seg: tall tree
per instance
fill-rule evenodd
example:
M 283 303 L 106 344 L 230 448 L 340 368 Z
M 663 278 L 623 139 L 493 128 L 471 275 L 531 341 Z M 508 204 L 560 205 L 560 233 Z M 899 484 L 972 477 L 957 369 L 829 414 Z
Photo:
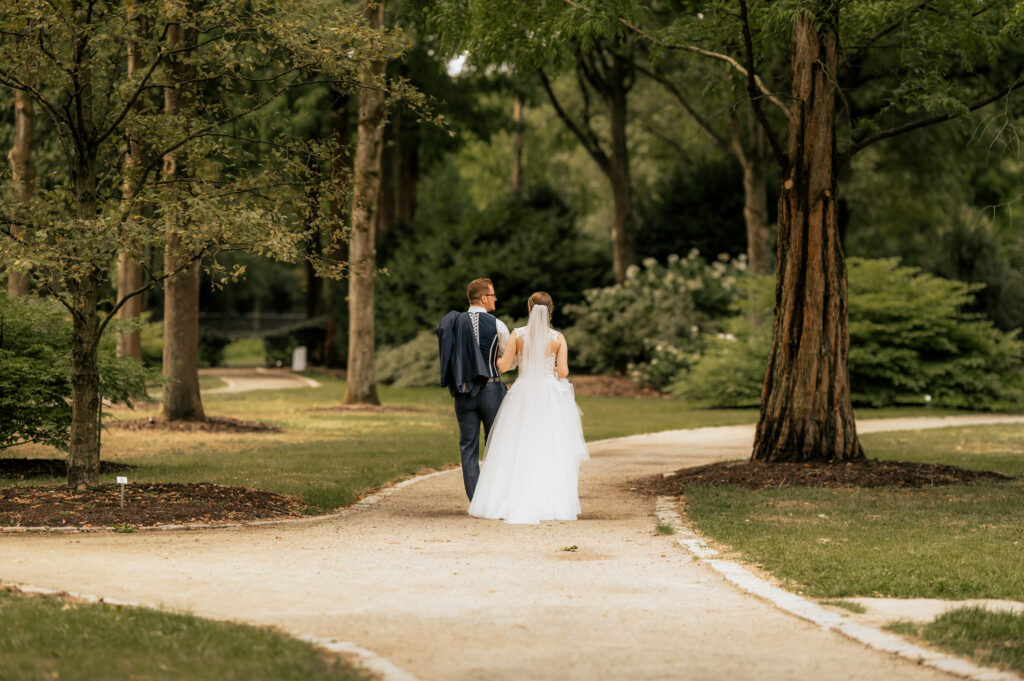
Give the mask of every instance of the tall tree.
M 28 204 L 33 194 L 35 171 L 33 161 L 33 131 L 34 113 L 32 96 L 27 92 L 19 90 L 14 93 L 15 97 L 15 129 L 14 142 L 8 156 L 11 167 L 14 200 L 21 204 Z M 12 268 L 9 272 L 7 289 L 10 296 L 26 295 L 29 291 L 29 273 L 22 268 Z M 18 226 L 12 226 L 12 232 L 17 238 L 22 228 Z M 26 68 L 26 81 L 31 82 L 30 71 Z
M 141 264 L 131 259 L 126 252 L 118 255 L 117 273 L 118 299 L 126 299 L 117 317 L 125 323 L 139 320 L 142 312 L 142 296 L 131 294 L 143 288 L 143 269 Z M 127 5 L 128 24 L 126 34 L 127 75 L 129 79 L 136 77 L 144 66 L 139 38 L 146 30 L 145 16 L 134 6 L 135 0 L 128 0 Z M 144 165 L 144 159 L 141 140 L 129 135 L 127 142 L 123 196 L 128 202 L 138 189 Z M 141 333 L 137 328 L 121 331 L 118 341 L 118 351 L 123 356 L 141 360 Z M 141 205 L 135 203 L 134 214 L 129 219 L 141 220 Z
M 361 92 L 354 168 L 352 222 L 352 237 L 350 245 L 349 318 L 349 345 L 348 350 L 346 404 L 379 404 L 375 374 L 374 285 L 376 275 L 376 230 L 379 218 L 379 198 L 381 186 L 381 163 L 384 119 L 386 111 L 383 91 L 367 87 Z M 364 12 L 366 22 L 375 32 L 384 26 L 384 2 L 367 0 Z M 386 64 L 385 60 L 374 60 L 366 65 L 366 80 L 371 83 L 383 75 Z
M 198 366 L 199 325 L 198 318 L 200 272 L 199 263 L 182 246 L 180 233 L 188 229 L 182 222 L 190 219 L 184 208 L 190 170 L 184 151 L 172 151 L 163 156 L 163 180 L 168 188 L 165 216 L 169 238 L 164 251 L 164 271 L 176 272 L 164 282 L 163 396 L 160 417 L 170 421 L 186 421 L 205 420 L 199 387 Z M 195 0 L 178 0 L 166 3 L 168 13 L 166 29 L 168 83 L 164 90 L 164 111 L 171 120 L 183 111 L 192 109 L 195 103 L 197 72 L 189 57 L 195 50 L 198 41 L 199 29 L 196 20 L 200 4 Z
M 747 98 L 783 175 L 780 197 L 775 323 L 752 459 L 769 461 L 852 460 L 864 457 L 854 426 L 846 358 L 849 345 L 845 263 L 837 220 L 838 170 L 855 154 L 886 139 L 958 117 L 1004 99 L 1024 85 L 1024 64 L 1020 36 L 1024 19 L 1011 0 L 998 0 L 976 9 L 956 0 L 924 3 L 912 0 L 885 3 L 806 0 L 770 6 L 757 5 L 753 14 L 746 0 L 719 0 L 698 15 L 700 22 L 688 17 L 677 22 L 658 44 L 727 64 L 745 77 Z M 760 49 L 785 25 L 792 27 L 790 52 L 791 104 L 788 116 L 788 144 L 784 144 L 766 116 L 766 103 L 777 99 L 763 77 Z M 618 21 L 643 37 L 651 35 L 620 14 Z M 847 117 L 840 145 L 839 111 Z M 844 108 L 836 109 L 841 91 Z M 849 49 L 840 60 L 840 45 Z M 849 19 L 842 32 L 841 15 Z

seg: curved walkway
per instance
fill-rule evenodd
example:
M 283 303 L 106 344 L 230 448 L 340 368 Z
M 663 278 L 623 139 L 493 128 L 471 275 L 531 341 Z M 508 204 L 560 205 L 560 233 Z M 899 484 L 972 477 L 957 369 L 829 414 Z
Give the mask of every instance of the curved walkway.
M 317 381 L 287 369 L 249 368 L 211 368 L 200 370 L 200 374 L 213 376 L 224 381 L 226 386 L 203 391 L 204 395 L 224 392 L 234 393 L 255 390 L 262 390 L 317 387 L 321 384 Z
M 786 613 L 733 587 L 721 576 L 674 545 L 673 538 L 655 534 L 654 501 L 630 494 L 623 483 L 636 477 L 748 454 L 753 436 L 752 425 L 677 431 L 594 443 L 581 475 L 581 521 L 517 527 L 468 517 L 459 474 L 453 470 L 407 486 L 356 513 L 319 522 L 201 532 L 51 536 L 0 535 L 0 579 L 103 596 L 210 617 L 273 625 L 310 638 L 344 640 L 373 651 L 421 680 L 551 681 L 617 679 L 883 679 L 938 680 L 953 677 L 869 648 Z M 954 417 L 861 422 L 860 432 L 1003 422 L 1024 423 L 1023 417 Z

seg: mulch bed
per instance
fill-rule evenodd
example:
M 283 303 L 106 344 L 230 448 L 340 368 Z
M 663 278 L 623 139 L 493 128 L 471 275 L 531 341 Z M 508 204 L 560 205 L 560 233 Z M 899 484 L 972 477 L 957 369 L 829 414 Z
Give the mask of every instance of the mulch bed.
M 854 463 L 770 463 L 746 461 L 731 461 L 681 469 L 667 477 L 657 476 L 642 479 L 631 484 L 632 489 L 654 495 L 676 496 L 682 494 L 686 486 L 692 484 L 717 485 L 734 485 L 753 490 L 781 487 L 863 488 L 876 487 L 917 488 L 969 483 L 978 480 L 1013 480 L 1013 477 L 990 471 L 975 471 L 947 465 L 891 461 L 866 460 Z
M 32 477 L 62 477 L 67 475 L 67 465 L 65 459 L 0 458 L 0 478 L 19 479 L 24 479 Z M 134 469 L 135 467 L 129 464 L 106 461 L 100 461 L 100 474 L 115 473 Z
M 125 508 L 120 508 L 120 487 L 116 485 L 102 485 L 86 492 L 55 486 L 15 487 L 0 489 L 0 526 L 43 527 L 77 526 L 84 527 L 120 526 L 125 529 L 165 524 L 238 522 L 266 518 L 301 516 L 303 505 L 299 500 L 275 493 L 206 483 L 192 484 L 164 483 L 130 483 L 125 490 Z
M 104 422 L 105 427 L 128 430 L 155 430 L 185 432 L 240 433 L 259 432 L 284 432 L 280 427 L 259 422 L 250 422 L 228 417 L 210 417 L 203 421 L 166 421 L 151 417 L 146 417 L 128 420 L 113 420 Z

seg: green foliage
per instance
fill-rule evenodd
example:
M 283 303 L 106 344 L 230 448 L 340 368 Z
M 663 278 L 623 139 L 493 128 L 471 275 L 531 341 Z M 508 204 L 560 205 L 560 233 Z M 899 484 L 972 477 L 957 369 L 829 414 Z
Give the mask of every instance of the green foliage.
M 466 309 L 466 287 L 473 278 L 488 277 L 494 281 L 498 298 L 497 313 L 525 317 L 528 295 L 540 289 L 552 294 L 556 307 L 555 325 L 560 325 L 559 315 L 571 303 L 581 300 L 583 289 L 608 281 L 610 266 L 603 251 L 579 232 L 574 215 L 556 193 L 541 185 L 502 197 L 480 212 L 463 203 L 453 202 L 436 205 L 436 212 L 425 215 L 414 231 L 394 237 L 404 244 L 384 264 L 391 275 L 377 279 L 377 338 L 383 345 L 407 342 L 423 329 L 434 329 L 439 319 L 450 309 Z
M 854 403 L 876 406 L 925 403 L 946 407 L 984 409 L 1017 408 L 1024 395 L 1024 376 L 1021 369 L 1024 347 L 1016 332 L 1001 332 L 982 316 L 964 311 L 972 302 L 978 286 L 934 277 L 916 268 L 900 266 L 897 259 L 849 259 L 850 377 Z M 733 337 L 717 339 L 698 363 L 676 383 L 676 389 L 686 396 L 720 406 L 758 403 L 771 337 L 770 324 L 752 327 L 749 314 L 731 321 Z M 768 279 L 751 286 L 753 302 L 748 303 L 748 310 L 770 320 Z
M 432 387 L 440 385 L 438 350 L 437 337 L 433 329 L 426 329 L 417 334 L 415 338 L 403 344 L 383 348 L 376 353 L 376 376 L 379 383 L 401 387 Z
M 262 335 L 264 353 L 266 366 L 270 367 L 291 366 L 293 349 L 304 345 L 309 353 L 324 343 L 325 332 L 325 318 L 317 317 L 304 320 L 295 324 L 288 325 Z
M 724 255 L 709 265 L 694 249 L 686 257 L 670 256 L 665 266 L 650 257 L 641 266 L 630 266 L 624 284 L 587 290 L 585 302 L 569 309 L 577 324 L 565 332 L 573 356 L 573 364 L 596 372 L 629 371 L 639 383 L 660 388 L 696 359 L 702 348 L 704 334 L 718 331 L 720 318 L 731 315 L 737 286 L 745 267 L 744 257 L 732 259 Z
M 678 161 L 656 181 L 651 189 L 638 195 L 635 246 L 638 257 L 653 257 L 663 262 L 670 254 L 688 252 L 692 247 L 705 254 L 727 253 L 734 257 L 746 251 L 746 235 L 743 212 L 742 174 L 739 165 L 730 157 L 718 156 L 706 159 Z M 769 195 L 769 208 L 775 203 Z M 769 222 L 775 218 L 770 213 Z
M 36 442 L 67 450 L 71 420 L 71 384 L 70 373 L 71 327 L 70 315 L 55 302 L 27 296 L 12 298 L 0 292 L 0 450 L 24 442 Z M 100 391 L 102 398 L 117 404 L 130 404 L 134 401 L 146 399 L 145 383 L 146 373 L 137 361 L 116 358 L 114 335 L 112 331 L 103 338 L 99 351 Z

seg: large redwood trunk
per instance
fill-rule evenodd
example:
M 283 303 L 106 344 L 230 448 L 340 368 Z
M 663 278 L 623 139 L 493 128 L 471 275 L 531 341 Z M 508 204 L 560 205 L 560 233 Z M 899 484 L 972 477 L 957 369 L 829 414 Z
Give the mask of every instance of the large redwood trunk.
M 776 296 L 776 317 L 752 459 L 766 461 L 855 460 L 864 456 L 856 434 L 850 392 L 847 360 L 849 345 L 846 268 L 836 221 L 836 149 L 835 122 L 838 7 L 835 0 L 822 0 L 814 4 L 814 11 L 796 21 L 793 43 L 793 92 L 788 145 L 789 167 L 781 189 L 779 208 L 778 268 Z
M 33 139 L 33 131 L 34 115 L 31 94 L 15 88 L 14 92 L 15 104 L 15 135 L 13 144 L 8 155 L 11 168 L 14 200 L 19 203 L 27 203 L 31 198 L 34 190 Z M 26 272 L 10 271 L 7 288 L 8 294 L 12 296 L 26 295 L 29 291 L 29 276 Z M 12 232 L 18 235 L 20 228 L 12 227 Z
M 613 204 L 612 228 L 613 266 L 616 282 L 621 283 L 625 281 L 627 268 L 635 262 L 633 231 L 633 201 L 627 139 L 627 99 L 628 91 L 625 59 L 614 54 L 609 82 L 610 87 L 605 94 L 610 116 L 611 149 L 608 177 L 611 185 Z
M 167 243 L 164 256 L 164 271 L 182 270 L 165 280 L 163 370 L 164 382 L 161 418 L 169 420 L 204 420 L 205 416 L 200 396 L 198 376 L 198 342 L 199 266 L 195 261 L 181 269 L 192 255 L 184 251 L 178 238 L 174 236 Z M 194 81 L 194 70 L 179 56 L 169 57 L 171 77 L 176 86 L 164 88 L 165 111 L 171 113 L 190 105 L 194 92 L 194 85 L 176 85 Z M 197 30 L 174 22 L 167 27 L 168 50 L 178 50 L 196 44 Z M 164 157 L 163 178 L 172 187 L 175 180 L 185 180 L 188 171 L 183 153 L 171 153 Z M 172 195 L 165 204 L 168 213 L 166 217 L 168 230 L 173 234 L 177 222 L 188 218 Z M 188 16 L 195 16 L 190 10 Z
M 143 282 L 143 270 L 139 263 L 131 259 L 127 253 L 121 253 L 118 258 L 117 277 L 118 287 L 117 296 L 120 300 L 141 289 Z M 141 181 L 142 159 L 142 146 L 136 138 L 130 138 L 125 160 L 125 178 L 123 186 L 123 197 L 130 201 Z M 129 16 L 132 18 L 127 39 L 127 71 L 130 78 L 143 64 L 138 43 L 138 36 L 143 32 L 142 20 L 135 15 L 135 4 L 131 1 L 128 5 Z M 141 348 L 140 331 L 134 330 L 119 334 L 118 343 L 118 353 L 123 356 L 141 360 Z M 125 302 L 118 312 L 118 318 L 124 321 L 137 320 L 142 314 L 142 299 L 140 295 L 134 295 Z M 132 207 L 132 216 L 128 219 L 137 220 L 142 216 L 138 205 Z
M 367 88 L 361 92 L 357 144 L 354 168 L 354 188 L 350 253 L 352 275 L 349 281 L 349 347 L 348 351 L 346 404 L 379 404 L 375 375 L 374 286 L 376 273 L 375 236 L 381 179 L 382 124 L 385 111 L 384 95 L 380 90 Z M 371 28 L 378 29 L 383 25 L 383 2 L 366 3 L 365 16 Z M 383 73 L 384 62 L 374 62 L 369 68 L 373 76 Z

